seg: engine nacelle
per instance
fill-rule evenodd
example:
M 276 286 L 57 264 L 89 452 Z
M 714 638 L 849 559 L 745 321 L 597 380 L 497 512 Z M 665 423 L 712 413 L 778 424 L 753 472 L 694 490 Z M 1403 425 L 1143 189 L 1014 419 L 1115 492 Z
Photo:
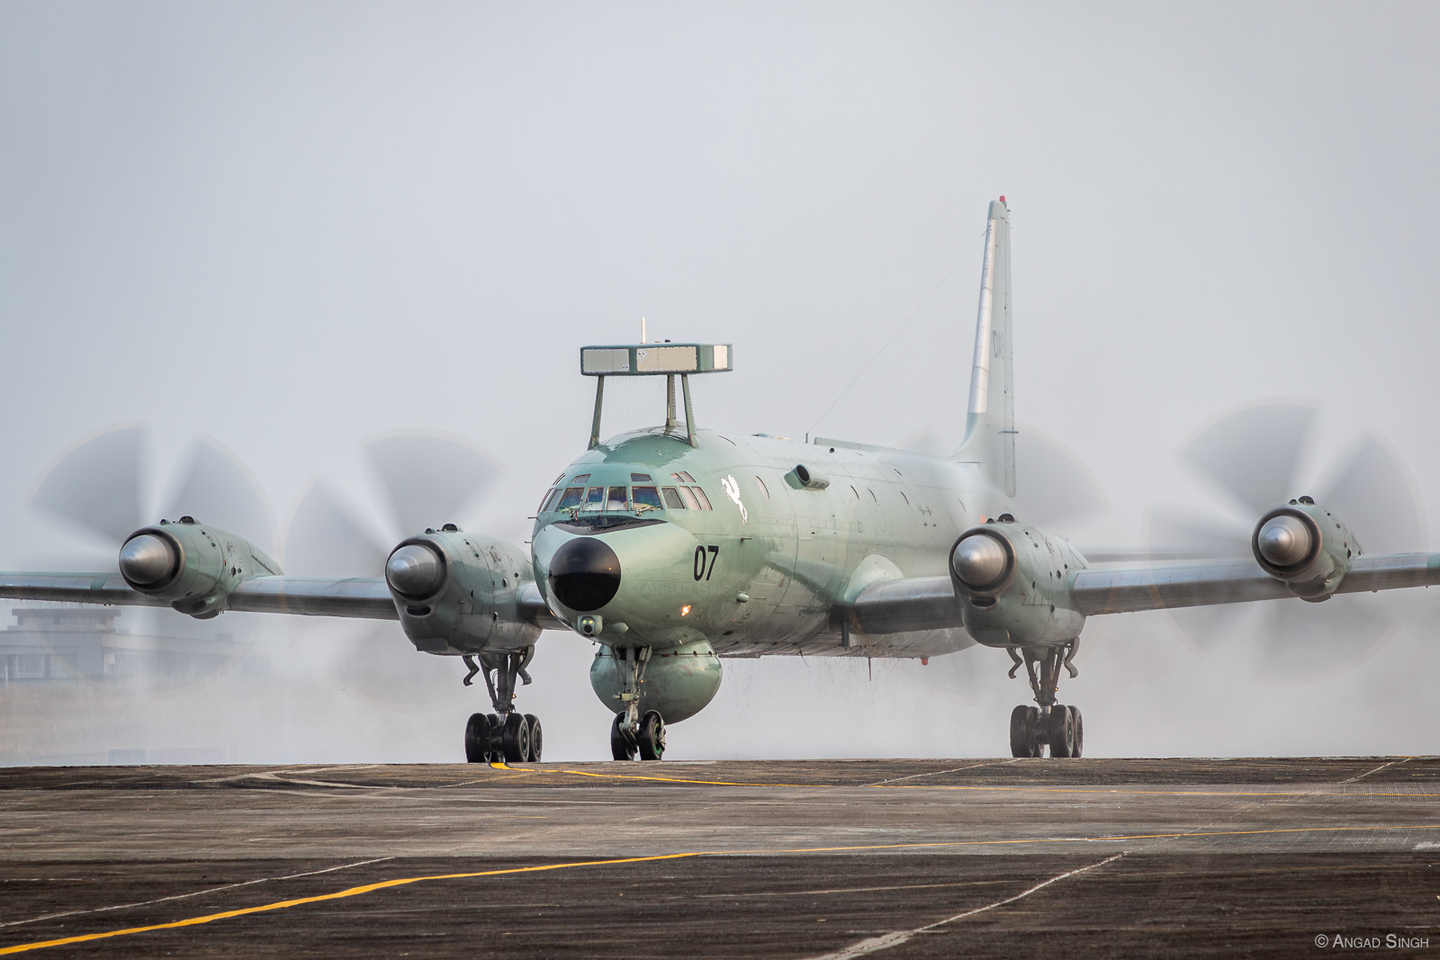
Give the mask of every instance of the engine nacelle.
M 1333 594 L 1351 568 L 1353 557 L 1361 553 L 1359 546 L 1346 526 L 1308 497 L 1301 497 L 1268 512 L 1258 522 L 1252 535 L 1252 550 L 1257 563 L 1270 575 L 1286 583 L 1292 592 L 1304 599 L 1317 602 L 1327 599 Z
M 440 531 L 428 530 L 424 535 L 405 539 L 391 552 L 386 565 L 386 581 L 398 609 L 403 630 L 418 650 L 439 654 L 472 654 L 484 651 L 517 650 L 534 643 L 541 630 L 518 616 L 518 601 L 522 588 L 532 577 L 529 557 L 517 547 L 462 531 L 448 523 Z
M 1001 647 L 1065 642 L 1078 637 L 1085 619 L 1069 601 L 1069 575 L 1085 567 L 1084 559 L 1062 540 L 1051 538 L 1037 529 L 1016 524 L 1005 515 L 998 521 L 991 521 L 963 532 L 952 549 L 949 566 L 952 584 L 960 601 L 964 626 L 978 643 Z
M 722 679 L 721 662 L 707 641 L 700 641 L 661 651 L 654 651 L 644 665 L 638 707 L 641 716 L 650 711 L 657 711 L 667 724 L 680 722 L 700 712 L 716 695 Z M 590 680 L 597 697 L 614 712 L 621 713 L 627 707 L 620 698 L 625 686 L 625 671 L 629 669 L 617 659 L 614 647 L 600 646 L 590 671 Z
M 162 520 L 158 525 L 137 530 L 127 538 L 119 553 L 119 569 L 127 584 L 137 592 L 168 602 L 177 611 L 202 619 L 214 617 L 224 609 L 230 594 L 241 581 L 259 576 L 279 575 L 282 571 L 278 563 L 241 537 L 183 516 L 174 523 Z

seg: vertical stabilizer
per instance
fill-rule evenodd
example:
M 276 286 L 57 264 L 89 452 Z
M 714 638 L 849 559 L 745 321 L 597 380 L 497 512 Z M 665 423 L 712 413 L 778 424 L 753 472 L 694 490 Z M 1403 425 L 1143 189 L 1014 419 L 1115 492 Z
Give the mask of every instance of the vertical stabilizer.
M 979 463 L 987 480 L 1010 496 L 1015 494 L 1015 443 L 1012 347 L 1012 321 L 1008 208 L 1003 198 L 990 204 L 988 216 L 965 439 L 955 459 Z

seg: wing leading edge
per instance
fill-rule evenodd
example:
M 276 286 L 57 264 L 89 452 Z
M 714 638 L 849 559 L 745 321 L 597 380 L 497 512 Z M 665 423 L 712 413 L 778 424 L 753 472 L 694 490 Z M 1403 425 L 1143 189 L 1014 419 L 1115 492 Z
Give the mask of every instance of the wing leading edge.
M 1072 609 L 1084 616 L 1290 598 L 1300 600 L 1285 583 L 1269 575 L 1252 559 L 1169 565 L 1142 565 L 1080 570 L 1069 577 L 1068 598 Z M 953 627 L 961 622 L 961 607 L 949 577 L 924 577 L 882 581 L 872 585 L 859 594 L 850 609 L 856 625 L 871 635 Z M 1440 585 L 1440 552 L 1357 557 L 1335 593 L 1357 593 L 1435 585 Z
M 384 578 L 305 578 L 286 576 L 266 576 L 243 580 L 230 593 L 225 608 L 232 611 L 387 620 L 399 620 L 398 612 Z M 26 574 L 0 574 L 0 598 L 108 605 L 166 607 L 171 604 L 131 589 L 120 574 L 111 573 L 77 574 Z M 552 615 L 533 582 L 523 590 L 517 604 L 520 618 L 542 629 L 565 630 L 569 628 Z

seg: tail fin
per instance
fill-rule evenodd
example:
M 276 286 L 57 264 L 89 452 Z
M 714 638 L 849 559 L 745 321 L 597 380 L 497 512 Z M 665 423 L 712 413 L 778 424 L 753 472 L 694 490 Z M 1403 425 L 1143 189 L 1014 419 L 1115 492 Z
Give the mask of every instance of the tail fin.
M 965 438 L 954 459 L 979 463 L 986 479 L 1009 496 L 1015 495 L 1015 447 L 1010 249 L 1008 210 L 1003 197 L 998 201 L 992 201 L 989 208 L 968 412 Z

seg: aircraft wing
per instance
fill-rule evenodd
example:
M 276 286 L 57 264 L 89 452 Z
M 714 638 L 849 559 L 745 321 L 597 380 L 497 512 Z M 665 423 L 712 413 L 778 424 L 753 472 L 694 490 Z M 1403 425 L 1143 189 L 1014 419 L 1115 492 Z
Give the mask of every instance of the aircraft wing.
M 384 578 L 308 578 L 285 576 L 263 576 L 240 581 L 229 595 L 225 608 L 233 611 L 390 620 L 400 619 Z M 118 573 L 68 574 L 0 574 L 0 598 L 109 605 L 166 607 L 170 604 L 132 590 Z M 543 629 L 569 629 L 551 614 L 533 582 L 520 592 L 519 617 Z
M 226 610 L 396 620 L 398 615 L 385 581 L 380 578 L 331 579 L 266 576 L 241 581 L 229 595 Z M 132 590 L 119 573 L 77 574 L 0 574 L 0 598 L 128 606 L 169 607 L 170 603 Z
M 1085 616 L 1288 598 L 1299 600 L 1283 582 L 1269 575 L 1254 560 L 1225 560 L 1167 565 L 1150 564 L 1087 568 L 1070 576 L 1069 597 L 1073 609 Z M 857 626 L 868 633 L 887 633 L 955 627 L 961 624 L 961 607 L 949 577 L 919 577 L 876 582 L 860 593 L 850 608 Z M 1440 552 L 1357 557 L 1336 593 L 1357 593 L 1440 584 Z
M 1267 574 L 1254 560 L 1233 560 L 1191 564 L 1121 567 L 1082 570 L 1071 576 L 1070 596 L 1076 610 L 1084 616 L 1295 597 L 1285 583 Z M 1335 593 L 1355 593 L 1440 584 L 1440 554 L 1415 553 L 1357 557 Z
M 0 574 L 0 597 L 11 599 L 82 603 L 165 607 L 170 605 L 162 600 L 151 598 L 132 590 L 119 573 L 14 573 Z
M 877 581 L 861 592 L 854 601 L 852 611 L 857 627 L 868 634 L 884 634 L 958 627 L 962 625 L 961 607 L 950 578 L 946 576 L 911 578 Z

